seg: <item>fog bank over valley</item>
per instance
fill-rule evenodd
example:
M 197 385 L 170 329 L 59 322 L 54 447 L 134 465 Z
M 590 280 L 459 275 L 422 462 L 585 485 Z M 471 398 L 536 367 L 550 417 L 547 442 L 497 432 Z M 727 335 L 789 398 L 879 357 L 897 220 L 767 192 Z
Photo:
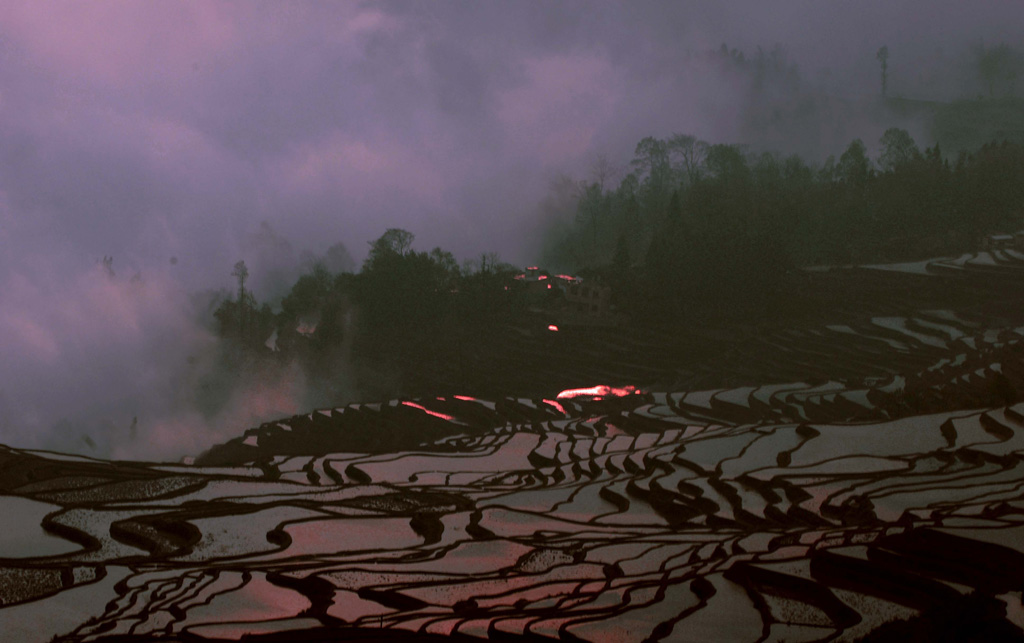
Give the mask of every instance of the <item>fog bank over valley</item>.
M 815 172 L 859 137 L 873 166 L 878 166 L 883 133 L 894 127 L 908 131 L 922 149 L 939 143 L 949 159 L 996 136 L 1020 135 L 1019 98 L 1024 91 L 1020 4 L 943 2 L 626 3 L 272 3 L 160 4 L 9 2 L 0 7 L 0 371 L 0 443 L 117 458 L 175 459 L 202 451 L 260 422 L 414 386 L 384 367 L 355 376 L 352 339 L 330 343 L 330 370 L 297 349 L 292 357 L 247 362 L 223 336 L 263 309 L 352 336 L 376 312 L 341 293 L 337 274 L 359 272 L 375 241 L 392 228 L 413 233 L 415 251 L 428 252 L 439 288 L 468 259 L 479 284 L 488 284 L 488 262 L 522 267 L 544 258 L 560 225 L 575 218 L 582 185 L 599 177 L 610 192 L 635 168 L 639 140 L 685 134 L 713 144 L 736 144 L 747 154 L 799 155 Z M 244 260 L 253 307 L 225 318 L 238 291 L 236 266 Z M 274 341 L 329 342 L 321 337 L 286 338 L 274 329 Z M 311 295 L 292 290 L 305 274 Z

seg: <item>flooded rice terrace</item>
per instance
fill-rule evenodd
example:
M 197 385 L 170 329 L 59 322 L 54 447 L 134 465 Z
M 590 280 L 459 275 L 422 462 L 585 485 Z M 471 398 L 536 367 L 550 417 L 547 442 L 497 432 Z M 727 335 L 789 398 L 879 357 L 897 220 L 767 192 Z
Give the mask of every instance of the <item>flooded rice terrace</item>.
M 836 372 L 837 378 L 664 392 L 611 384 L 570 389 L 546 398 L 439 396 L 324 409 L 263 424 L 182 464 L 115 462 L 10 448 L 0 451 L 0 481 L 5 528 L 0 537 L 0 632 L 18 641 L 262 640 L 552 639 L 595 641 L 857 641 L 892 621 L 936 618 L 937 612 L 983 627 L 1002 636 L 1024 626 L 1021 574 L 1024 564 L 1024 404 L 984 405 L 1000 382 L 1024 382 L 1024 327 L 991 328 L 950 310 L 921 310 L 768 335 L 746 354 L 809 373 Z M 891 375 L 856 379 L 848 370 L 876 371 L 884 363 Z M 955 396 L 966 410 L 933 410 Z
M 857 391 L 794 384 L 708 394 L 634 393 L 610 402 L 572 398 L 555 405 L 531 400 L 434 399 L 415 403 L 422 416 L 402 421 L 445 424 L 452 434 L 420 449 L 376 454 L 326 453 L 264 457 L 260 443 L 397 419 L 405 404 L 325 410 L 254 430 L 232 454 L 209 453 L 210 465 L 117 464 L 9 449 L 3 453 L 5 523 L 1 622 L 3 631 L 22 640 L 63 640 L 230 639 L 257 634 L 280 636 L 350 628 L 491 638 L 504 634 L 592 640 L 763 640 L 764 635 L 802 640 L 855 639 L 894 617 L 907 617 L 973 590 L 1018 605 L 1024 522 L 1022 509 L 1024 405 L 981 411 L 922 415 L 886 422 L 852 425 L 815 421 L 858 399 Z M 784 418 L 754 426 L 739 419 L 761 404 Z M 258 459 L 232 458 L 251 449 Z
M 1024 29 L 1024 1 L 774 2 L 397 1 L 165 2 L 0 0 L 0 643 L 496 641 L 795 643 L 1024 640 Z

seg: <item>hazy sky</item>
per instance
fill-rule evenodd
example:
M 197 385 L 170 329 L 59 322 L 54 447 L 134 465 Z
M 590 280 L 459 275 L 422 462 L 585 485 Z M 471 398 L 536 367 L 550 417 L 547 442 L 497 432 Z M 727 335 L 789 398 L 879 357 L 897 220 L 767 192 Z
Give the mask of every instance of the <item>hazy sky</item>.
M 722 141 L 734 137 L 735 100 L 727 80 L 683 62 L 685 51 L 717 48 L 723 41 L 747 50 L 782 42 L 808 78 L 827 67 L 839 78 L 875 82 L 874 53 L 883 42 L 892 50 L 893 85 L 898 87 L 901 59 L 967 42 L 1018 38 L 1024 7 L 1019 0 L 999 2 L 827 2 L 801 2 L 607 3 L 540 2 L 262 3 L 244 2 L 3 2 L 0 11 L 0 245 L 4 272 L 58 259 L 66 269 L 113 254 L 118 266 L 133 270 L 177 256 L 190 284 L 228 272 L 241 253 L 241 239 L 265 220 L 297 246 L 321 252 L 332 242 L 345 241 L 358 260 L 369 241 L 390 225 L 410 228 L 425 247 L 441 244 L 462 256 L 495 249 L 513 261 L 529 260 L 529 214 L 552 175 L 561 171 L 580 174 L 596 152 L 627 160 L 639 137 L 683 131 Z
M 554 175 L 564 172 L 583 177 L 597 153 L 625 163 L 642 136 L 688 132 L 712 141 L 735 142 L 742 92 L 736 81 L 713 66 L 687 61 L 686 52 L 717 48 L 723 42 L 747 51 L 782 43 L 805 77 L 847 94 L 876 92 L 878 46 L 889 45 L 893 91 L 924 83 L 911 61 L 955 56 L 972 43 L 1020 40 L 1024 2 L 937 1 L 551 2 L 27 2 L 0 2 L 0 393 L 0 427 L 45 425 L 53 421 L 56 393 L 73 401 L 102 395 L 80 381 L 89 368 L 143 391 L 138 368 L 160 368 L 159 356 L 205 345 L 174 311 L 195 288 L 230 286 L 231 265 L 243 257 L 258 274 L 261 251 L 250 240 L 264 221 L 292 244 L 294 261 L 304 248 L 319 253 L 341 240 L 360 261 L 369 241 L 391 226 L 411 229 L 421 250 L 439 244 L 464 258 L 490 250 L 513 262 L 530 261 L 539 225 L 537 207 Z M 143 297 L 94 285 L 96 261 L 110 254 L 120 278 L 140 272 L 151 291 Z M 58 412 L 76 412 L 72 401 Z

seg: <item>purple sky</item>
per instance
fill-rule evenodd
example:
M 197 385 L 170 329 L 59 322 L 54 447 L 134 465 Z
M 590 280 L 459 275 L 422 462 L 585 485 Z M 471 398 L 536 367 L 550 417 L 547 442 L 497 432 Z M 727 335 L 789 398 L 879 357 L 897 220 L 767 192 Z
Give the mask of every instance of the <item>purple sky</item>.
M 424 247 L 441 244 L 462 257 L 493 250 L 518 263 L 532 259 L 531 214 L 553 174 L 581 174 L 598 152 L 625 163 L 639 137 L 683 131 L 719 141 L 735 138 L 736 100 L 728 79 L 683 61 L 683 53 L 728 44 L 746 49 L 783 43 L 808 79 L 827 66 L 842 81 L 875 83 L 874 52 L 884 41 L 892 52 L 894 86 L 899 86 L 900 60 L 986 38 L 991 42 L 1017 38 L 1024 11 L 1020 2 L 885 2 L 603 3 L 541 2 L 394 3 L 3 3 L 0 13 L 0 198 L 0 240 L 7 263 L 25 264 L 25 250 L 78 265 L 108 254 L 133 271 L 176 255 L 189 284 L 209 283 L 242 255 L 242 239 L 264 220 L 298 247 L 320 252 L 342 240 L 359 260 L 368 242 L 390 225 L 410 228 Z
M 186 324 L 171 308 L 195 289 L 229 287 L 233 262 L 245 258 L 256 276 L 276 262 L 296 270 L 304 250 L 319 254 L 340 240 L 360 262 L 368 243 L 390 226 L 413 231 L 419 250 L 441 245 L 463 259 L 491 250 L 518 264 L 533 260 L 541 223 L 537 205 L 560 172 L 583 178 L 598 153 L 624 165 L 640 137 L 685 132 L 716 142 L 736 142 L 743 94 L 739 81 L 706 64 L 685 61 L 685 53 L 717 48 L 723 41 L 747 51 L 782 43 L 804 78 L 852 95 L 877 91 L 877 47 L 886 43 L 891 51 L 892 88 L 936 87 L 913 62 L 957 55 L 972 43 L 1019 42 L 1024 13 L 1021 1 L 690 2 L 332 2 L 0 2 L 0 352 L 0 439 L 53 422 L 52 395 L 37 393 L 42 386 L 56 387 L 69 399 L 101 395 L 81 383 L 81 371 L 94 365 L 115 381 L 135 382 L 138 356 L 173 346 Z M 112 254 L 119 278 L 141 273 L 151 294 L 135 298 L 92 285 L 97 260 Z M 292 253 L 275 257 L 266 248 L 282 241 L 255 237 L 264 221 L 291 245 Z M 194 333 L 187 345 L 200 348 L 207 339 Z

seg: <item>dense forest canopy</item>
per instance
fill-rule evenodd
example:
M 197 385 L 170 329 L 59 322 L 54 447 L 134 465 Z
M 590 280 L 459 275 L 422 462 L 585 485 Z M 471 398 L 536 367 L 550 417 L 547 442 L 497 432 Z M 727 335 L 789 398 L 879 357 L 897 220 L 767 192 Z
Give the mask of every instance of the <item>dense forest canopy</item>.
M 640 140 L 624 176 L 614 184 L 607 159 L 601 159 L 591 180 L 562 183 L 563 199 L 553 210 L 543 267 L 572 272 L 611 289 L 611 300 L 623 316 L 638 324 L 685 319 L 699 309 L 739 315 L 782 313 L 798 291 L 802 267 L 908 261 L 975 250 L 984 235 L 1024 228 L 1024 144 L 996 141 L 950 161 L 937 145 L 922 150 L 906 130 L 890 127 L 877 143 L 879 154 L 873 159 L 860 138 L 818 166 L 798 157 L 752 152 L 743 146 L 711 143 L 684 134 Z M 239 261 L 232 273 L 238 283 L 237 294 L 224 300 L 214 314 L 225 360 L 234 365 L 299 363 L 326 391 L 344 373 L 380 396 L 427 390 L 434 381 L 468 376 L 459 366 L 499 328 L 547 305 L 523 284 L 521 269 L 501 262 L 494 253 L 459 264 L 452 253 L 440 248 L 418 252 L 413 233 L 393 227 L 372 243 L 359 271 L 330 269 L 325 261 L 316 262 L 275 306 L 259 302 L 245 286 L 246 265 Z M 350 256 L 339 244 L 333 254 Z M 558 288 L 544 296 L 559 297 Z
M 641 306 L 645 300 L 677 301 L 765 293 L 790 269 L 818 264 L 844 264 L 910 260 L 971 249 L 981 235 L 1016 230 L 1024 225 L 1024 147 L 1018 143 L 994 142 L 950 161 L 937 145 L 921 150 L 907 131 L 891 127 L 880 137 L 878 158 L 870 159 L 865 143 L 858 139 L 819 166 L 811 166 L 798 156 L 783 157 L 770 153 L 749 154 L 742 146 L 712 144 L 681 134 L 665 139 L 646 138 L 639 142 L 629 171 L 616 188 L 604 189 L 596 179 L 575 184 L 576 206 L 572 224 L 557 230 L 544 260 L 576 270 L 603 270 L 621 275 L 625 266 L 643 274 L 634 304 Z

